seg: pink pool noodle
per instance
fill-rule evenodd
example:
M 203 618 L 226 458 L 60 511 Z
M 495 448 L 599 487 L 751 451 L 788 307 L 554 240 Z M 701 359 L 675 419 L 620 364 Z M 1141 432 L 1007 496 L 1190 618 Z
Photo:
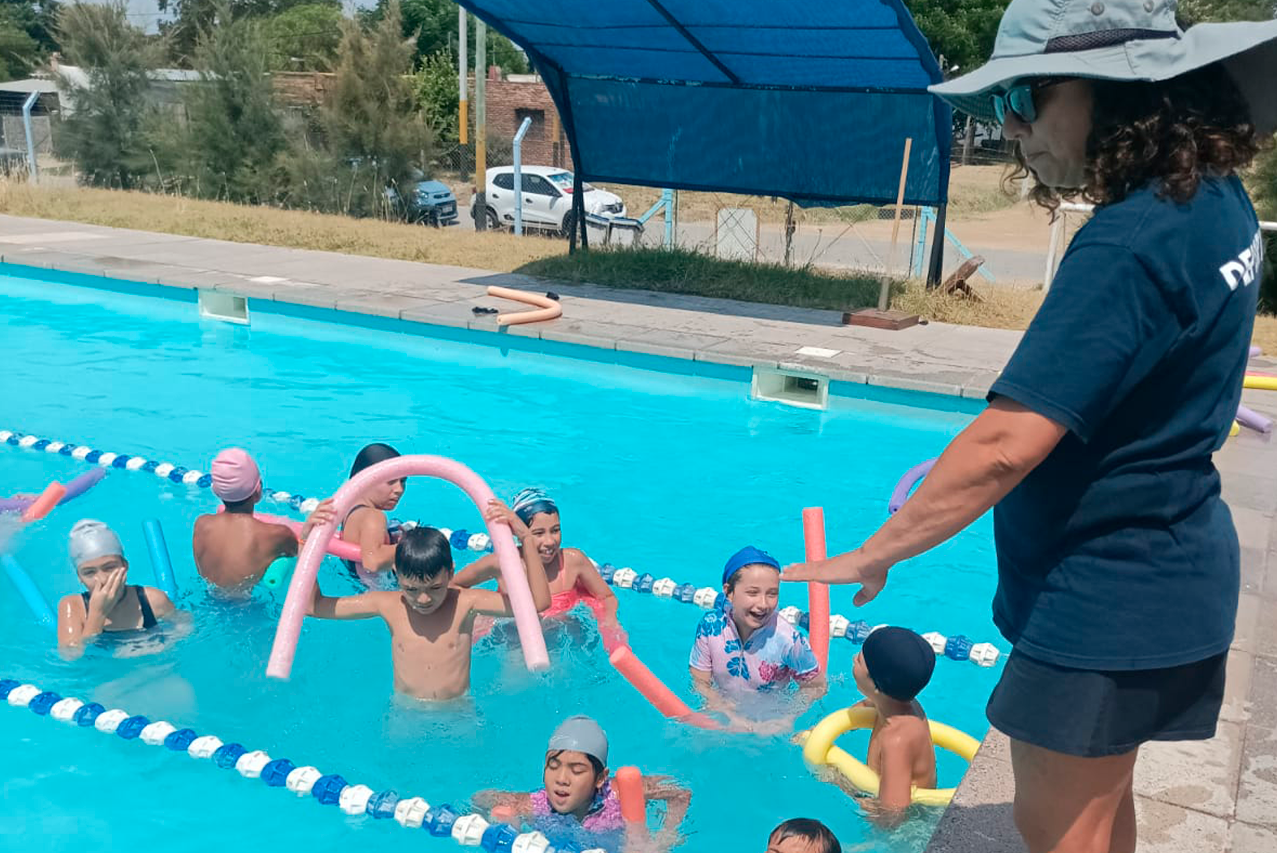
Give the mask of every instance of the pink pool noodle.
M 702 714 L 694 712 L 644 665 L 628 646 L 620 646 L 609 654 L 609 660 L 616 670 L 660 712 L 667 717 L 680 720 L 704 729 L 717 729 L 722 728 L 716 721 Z
M 828 585 L 816 582 L 808 582 L 809 608 L 809 636 L 811 647 L 823 673 L 827 672 L 830 632 L 830 602 Z M 818 507 L 804 509 L 802 514 L 804 531 L 806 561 L 812 562 L 826 559 L 826 542 L 823 509 Z
M 1270 434 L 1274 425 L 1270 419 L 1254 411 L 1243 405 L 1239 405 L 1235 421 L 1242 426 L 1264 434 Z
M 50 483 L 46 488 L 21 515 L 21 521 L 27 523 L 43 519 L 59 502 L 66 495 L 66 488 L 56 481 Z
M 326 545 L 326 552 L 338 558 L 357 563 L 362 559 L 362 550 L 358 544 L 338 539 L 333 537 Z M 256 512 L 253 515 L 260 521 L 267 523 L 283 526 L 291 530 L 300 540 L 303 523 L 292 519 Z
M 376 484 L 409 476 L 430 476 L 449 481 L 461 488 L 483 513 L 494 498 L 493 492 L 479 476 L 461 463 L 439 456 L 413 455 L 393 458 L 370 466 L 342 485 L 334 496 L 334 521 L 313 529 L 299 556 L 289 587 L 277 629 L 267 668 L 267 676 L 283 679 L 289 676 L 303 620 L 309 610 L 318 567 L 336 527 L 336 519 L 343 518 L 366 491 Z M 499 564 L 506 592 L 510 599 L 526 665 L 533 670 L 548 669 L 549 661 L 541 626 L 518 550 L 508 524 L 488 522 L 487 527 Z

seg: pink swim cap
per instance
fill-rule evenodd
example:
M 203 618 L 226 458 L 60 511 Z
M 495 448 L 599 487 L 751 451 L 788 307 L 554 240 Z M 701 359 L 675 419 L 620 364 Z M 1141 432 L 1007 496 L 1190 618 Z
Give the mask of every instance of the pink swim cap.
M 262 482 L 258 467 L 246 451 L 240 448 L 229 448 L 219 453 L 211 464 L 212 490 L 215 495 L 225 502 L 232 503 L 243 501 L 253 496 Z

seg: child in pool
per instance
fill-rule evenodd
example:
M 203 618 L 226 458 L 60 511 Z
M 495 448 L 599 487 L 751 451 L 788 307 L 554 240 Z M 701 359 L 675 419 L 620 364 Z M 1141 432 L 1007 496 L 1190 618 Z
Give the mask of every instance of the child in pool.
M 530 793 L 483 791 L 474 795 L 475 806 L 489 810 L 492 820 L 504 821 L 519 829 L 526 820 L 553 840 L 567 835 L 581 846 L 618 850 L 625 840 L 626 825 L 622 817 L 619 798 L 611 785 L 608 767 L 608 743 L 606 735 L 597 722 L 586 716 L 578 715 L 567 718 L 552 734 L 545 754 L 543 770 L 543 789 Z M 672 847 L 679 842 L 678 830 L 690 805 L 691 793 L 664 776 L 643 776 L 644 795 L 647 799 L 667 802 L 667 811 L 663 827 L 650 841 L 650 846 L 657 849 Z M 623 846 L 629 850 L 639 845 L 640 839 L 634 838 Z
M 512 502 L 512 510 L 525 524 L 550 586 L 553 601 L 546 617 L 562 617 L 575 603 L 578 595 L 588 595 L 598 603 L 597 616 L 600 629 L 619 641 L 624 643 L 624 634 L 617 621 L 618 601 L 610 586 L 604 581 L 586 554 L 579 549 L 562 547 L 562 532 L 558 507 L 541 489 L 528 488 L 518 493 Z M 500 589 L 500 573 L 496 556 L 490 554 L 474 562 L 457 575 L 455 586 L 469 588 L 496 578 Z
M 319 618 L 344 620 L 380 617 L 390 630 L 395 692 L 417 699 L 444 700 L 462 696 L 469 690 L 473 625 L 477 615 L 512 616 L 509 598 L 500 592 L 481 589 L 460 589 L 452 585 L 454 571 L 451 548 L 446 538 L 435 528 L 419 527 L 404 532 L 395 548 L 393 568 L 399 590 L 366 592 L 358 595 L 336 598 L 323 595 L 316 583 L 311 615 Z M 551 599 L 546 579 L 525 526 L 508 508 L 494 500 L 484 512 L 489 521 L 506 521 L 525 542 L 524 554 L 533 600 L 539 611 L 548 607 Z M 332 517 L 330 508 L 326 517 L 320 508 L 312 516 L 317 525 Z
M 789 727 L 806 706 L 826 692 L 827 682 L 805 637 L 777 614 L 781 566 L 770 554 L 749 545 L 728 559 L 721 577 L 727 602 L 723 609 L 709 610 L 699 624 L 688 664 L 696 690 L 705 698 L 708 710 L 723 712 L 736 729 L 775 734 Z M 736 702 L 744 694 L 782 689 L 797 682 L 804 704 L 787 718 L 761 723 L 741 717 Z
M 916 697 L 929 682 L 935 666 L 935 653 L 929 644 L 913 631 L 898 627 L 883 627 L 872 632 L 866 639 L 852 666 L 856 686 L 868 697 L 858 705 L 875 708 L 878 716 L 869 741 L 866 764 L 881 777 L 877 804 L 866 810 L 879 821 L 890 825 L 898 822 L 911 801 L 912 787 L 934 788 L 937 782 L 935 753 L 927 718 Z
M 376 582 L 394 567 L 396 540 L 392 534 L 387 513 L 396 507 L 405 490 L 406 480 L 401 477 L 375 486 L 366 492 L 341 521 L 339 539 L 359 545 L 362 557 L 358 563 L 343 561 L 351 571 L 365 581 Z M 384 443 L 372 443 L 361 449 L 354 460 L 350 473 L 351 478 L 377 463 L 400 456 L 394 448 Z
M 164 591 L 154 588 L 126 584 L 129 565 L 118 536 L 102 521 L 84 519 L 73 525 L 69 538 L 69 554 L 77 575 L 87 592 L 64 596 L 58 604 L 57 634 L 59 647 L 71 656 L 78 656 L 86 642 L 106 633 L 149 631 L 174 613 L 175 607 Z
M 218 454 L 211 465 L 212 491 L 223 503 L 224 511 L 199 516 L 195 523 L 192 542 L 195 564 L 200 575 L 220 592 L 238 597 L 247 597 L 276 558 L 297 556 L 299 547 L 297 536 L 287 527 L 261 521 L 254 517 L 254 510 L 262 495 L 262 480 L 257 465 L 247 452 L 239 448 L 229 448 Z M 312 525 L 309 519 L 301 532 L 304 539 Z
M 808 818 L 794 818 L 783 822 L 774 829 L 769 836 L 765 853 L 841 853 L 842 847 L 833 832 L 821 822 Z

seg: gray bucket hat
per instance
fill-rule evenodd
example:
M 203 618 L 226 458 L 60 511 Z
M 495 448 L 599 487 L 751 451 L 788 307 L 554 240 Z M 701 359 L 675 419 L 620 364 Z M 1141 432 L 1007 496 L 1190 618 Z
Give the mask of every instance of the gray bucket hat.
M 954 80 L 931 86 L 929 90 L 961 111 L 983 120 L 994 120 L 991 94 L 1023 78 L 1062 76 L 1123 81 L 1161 82 L 1222 60 L 1251 107 L 1254 122 L 1262 133 L 1277 131 L 1277 21 L 1195 25 L 1184 31 L 1175 21 L 1176 0 L 1013 0 L 1001 19 L 992 56 L 985 65 Z

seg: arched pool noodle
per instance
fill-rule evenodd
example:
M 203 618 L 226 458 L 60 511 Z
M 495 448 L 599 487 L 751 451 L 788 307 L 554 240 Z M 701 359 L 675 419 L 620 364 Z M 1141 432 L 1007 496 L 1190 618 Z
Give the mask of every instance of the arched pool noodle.
M 172 600 L 176 601 L 178 593 L 170 556 L 163 531 L 159 521 L 155 519 L 147 519 L 143 525 L 148 551 L 157 586 Z
M 76 477 L 65 485 L 65 493 L 56 505 L 60 506 L 83 494 L 103 479 L 107 472 L 105 468 L 98 467 L 90 470 Z M 0 499 L 0 512 L 21 512 L 26 510 L 37 498 L 31 497 Z
M 663 715 L 705 729 L 722 729 L 720 724 L 706 715 L 694 712 L 675 694 L 666 686 L 642 663 L 628 646 L 620 646 L 609 654 L 609 660 L 616 670 Z
M 336 527 L 336 519 L 344 518 L 362 494 L 375 484 L 409 476 L 430 476 L 446 480 L 460 487 L 483 513 L 495 496 L 486 483 L 472 470 L 458 462 L 439 456 L 414 455 L 392 458 L 369 467 L 342 485 L 334 496 L 334 520 L 313 530 L 303 547 L 286 596 L 267 667 L 267 676 L 286 679 L 290 672 L 303 620 L 309 608 L 318 567 Z M 498 561 L 506 592 L 510 599 L 526 664 L 532 670 L 548 669 L 548 655 L 538 616 L 519 554 L 508 524 L 487 522 L 487 527 Z
M 0 560 L 9 578 L 28 607 L 37 623 L 51 630 L 56 630 L 56 617 L 37 586 L 28 574 L 11 554 L 2 554 Z
M 937 460 L 933 458 L 918 464 L 908 470 L 897 483 L 890 497 L 888 508 L 889 515 L 894 514 L 902 507 L 908 498 L 913 487 L 929 473 Z
M 1273 423 L 1270 419 L 1254 411 L 1243 405 L 1239 405 L 1235 420 L 1242 426 L 1267 435 L 1272 431 Z
M 809 606 L 809 638 L 811 647 L 823 673 L 827 673 L 830 632 L 830 602 L 828 585 L 816 582 L 808 582 Z M 808 562 L 823 560 L 827 557 L 823 507 L 805 508 L 802 513 L 805 545 L 805 557 Z

